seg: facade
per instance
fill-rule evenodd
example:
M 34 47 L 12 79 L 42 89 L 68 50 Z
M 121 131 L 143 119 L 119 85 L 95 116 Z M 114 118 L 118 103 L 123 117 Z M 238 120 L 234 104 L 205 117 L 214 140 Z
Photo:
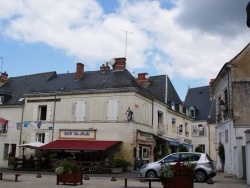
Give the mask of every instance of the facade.
M 192 141 L 195 149 L 198 145 L 202 148 L 203 152 L 208 153 L 211 158 L 215 161 L 216 159 L 216 150 L 215 146 L 216 146 L 215 128 L 216 124 L 215 115 L 215 105 L 216 107 L 215 101 L 210 95 L 210 86 L 202 86 L 204 87 L 190 88 L 189 88 L 186 96 L 184 104 L 188 110 L 190 115 L 193 119 L 192 126 L 192 131 L 190 132 L 192 135 Z
M 0 88 L 0 95 L 2 99 L 0 116 L 5 122 L 1 121 L 3 126 L 8 127 L 8 132 L 0 134 L 1 144 L 1 151 L 5 151 L 5 156 L 0 162 L 1 167 L 7 167 L 7 153 L 19 158 L 24 155 L 28 156 L 34 154 L 34 150 L 19 148 L 18 145 L 27 143 L 40 142 L 45 145 L 39 148 L 45 153 L 58 152 L 61 157 L 67 157 L 72 155 L 80 160 L 85 160 L 89 158 L 92 160 L 101 160 L 100 158 L 116 156 L 124 157 L 136 166 L 137 159 L 141 159 L 141 164 L 153 161 L 158 139 L 163 144 L 162 149 L 156 152 L 164 155 L 172 151 L 176 151 L 181 142 L 192 148 L 191 142 L 189 143 L 184 143 L 184 134 L 178 141 L 174 134 L 172 139 L 168 138 L 169 133 L 168 128 L 168 114 L 170 110 L 180 125 L 186 122 L 191 122 L 191 118 L 175 109 L 170 109 L 167 102 L 172 98 L 166 95 L 173 89 L 173 86 L 163 88 L 165 89 L 157 91 L 159 86 L 153 77 L 146 77 L 146 73 L 139 74 L 137 79 L 133 77 L 126 68 L 126 58 L 115 58 L 111 70 L 108 64 L 103 64 L 98 71 L 84 71 L 84 65 L 77 62 L 76 73 L 57 74 L 56 72 L 50 72 L 5 79 L 4 83 Z M 165 86 L 170 82 L 169 78 L 165 75 L 157 77 L 163 79 Z M 10 122 L 14 122 L 16 126 L 10 125 Z M 164 101 L 160 96 L 164 96 Z M 12 110 L 17 107 L 16 111 Z
M 246 139 L 244 131 L 250 128 L 250 116 L 249 118 L 250 108 L 249 110 L 250 102 L 249 98 L 250 96 L 250 62 L 250 45 L 248 44 L 241 52 L 230 61 L 223 66 L 216 78 L 213 82 L 212 87 L 213 94 L 216 101 L 216 121 L 217 119 L 216 135 L 217 145 L 220 141 L 224 145 L 225 153 L 225 160 L 224 171 L 230 174 L 236 175 L 240 179 L 246 177 L 246 152 L 245 148 L 246 144 Z M 224 168 L 221 164 L 218 155 L 217 158 L 217 168 Z

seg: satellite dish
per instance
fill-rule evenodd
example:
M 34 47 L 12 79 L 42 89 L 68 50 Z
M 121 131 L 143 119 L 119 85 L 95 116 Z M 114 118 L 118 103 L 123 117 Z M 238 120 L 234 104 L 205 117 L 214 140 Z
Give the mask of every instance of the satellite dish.
M 110 60 L 109 63 L 112 67 L 115 63 L 115 59 L 114 58 Z
M 148 79 L 149 77 L 148 73 L 147 75 L 146 73 L 145 78 Z

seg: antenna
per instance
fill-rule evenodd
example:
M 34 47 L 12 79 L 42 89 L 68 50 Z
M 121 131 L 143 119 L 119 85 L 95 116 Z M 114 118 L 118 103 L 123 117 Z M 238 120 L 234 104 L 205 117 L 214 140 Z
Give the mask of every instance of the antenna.
M 1 69 L 1 73 L 2 73 L 3 63 L 3 57 L 0 56 L 0 59 L 2 59 Z
M 127 47 L 127 34 L 129 33 L 130 34 L 134 34 L 132 32 L 125 30 L 120 29 L 122 30 L 120 31 L 124 31 L 126 34 L 126 38 L 125 51 L 125 57 L 126 59 Z

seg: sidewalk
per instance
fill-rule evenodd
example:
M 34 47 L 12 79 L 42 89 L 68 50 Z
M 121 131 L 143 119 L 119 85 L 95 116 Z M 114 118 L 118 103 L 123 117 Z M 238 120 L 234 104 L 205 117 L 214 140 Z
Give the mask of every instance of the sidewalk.
M 69 185 L 56 185 L 56 175 L 46 174 L 41 173 L 42 177 L 37 179 L 37 174 L 33 173 L 25 173 L 18 177 L 18 182 L 14 182 L 14 175 L 10 174 L 3 174 L 3 180 L 0 180 L 0 187 L 9 188 L 53 188 L 57 187 L 66 188 L 73 187 L 75 186 Z M 209 188 L 207 187 L 216 188 L 250 188 L 250 186 L 246 185 L 246 180 L 239 180 L 233 177 L 225 178 L 223 173 L 218 173 L 216 177 L 213 178 L 213 184 L 201 183 L 194 183 L 194 188 Z M 124 188 L 124 179 L 115 178 L 118 180 L 116 181 L 111 181 L 111 178 L 107 177 L 94 177 L 89 174 L 90 180 L 83 180 L 83 185 L 77 185 L 76 187 L 93 188 Z M 143 182 L 132 180 L 128 180 L 128 187 L 133 188 L 144 188 L 148 187 L 148 182 Z M 162 188 L 161 182 L 152 182 L 152 188 Z

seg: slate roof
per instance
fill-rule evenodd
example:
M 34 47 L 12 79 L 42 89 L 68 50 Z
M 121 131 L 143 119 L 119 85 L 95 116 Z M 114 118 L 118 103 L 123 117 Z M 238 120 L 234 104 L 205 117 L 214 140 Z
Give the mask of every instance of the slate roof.
M 147 88 L 147 90 L 151 93 L 159 100 L 165 103 L 167 103 L 170 101 L 174 101 L 176 105 L 177 104 L 181 104 L 182 102 L 174 87 L 172 83 L 167 75 L 160 75 L 156 76 L 153 76 L 149 77 L 149 81 L 150 83 Z
M 152 95 L 138 83 L 128 70 L 125 69 L 124 71 L 116 71 L 112 70 L 100 71 L 88 71 L 84 72 L 84 76 L 80 79 L 76 81 L 75 75 L 77 74 L 73 73 L 58 74 L 55 72 L 51 72 L 15 77 L 9 78 L 5 84 L 0 87 L 0 94 L 4 94 L 11 93 L 11 100 L 4 104 L 22 104 L 18 100 L 26 94 L 55 93 L 84 93 L 108 92 L 131 91 L 139 92 L 148 97 L 152 97 Z
M 198 110 L 194 119 L 194 121 L 203 121 L 201 120 L 207 121 L 209 116 L 210 116 L 209 123 L 215 123 L 215 112 L 216 114 L 215 109 L 216 105 L 215 104 L 215 100 L 210 100 L 210 86 L 202 86 L 204 87 L 190 88 L 189 88 L 185 99 L 184 106 L 188 108 L 192 106 L 196 106 L 198 109 Z

